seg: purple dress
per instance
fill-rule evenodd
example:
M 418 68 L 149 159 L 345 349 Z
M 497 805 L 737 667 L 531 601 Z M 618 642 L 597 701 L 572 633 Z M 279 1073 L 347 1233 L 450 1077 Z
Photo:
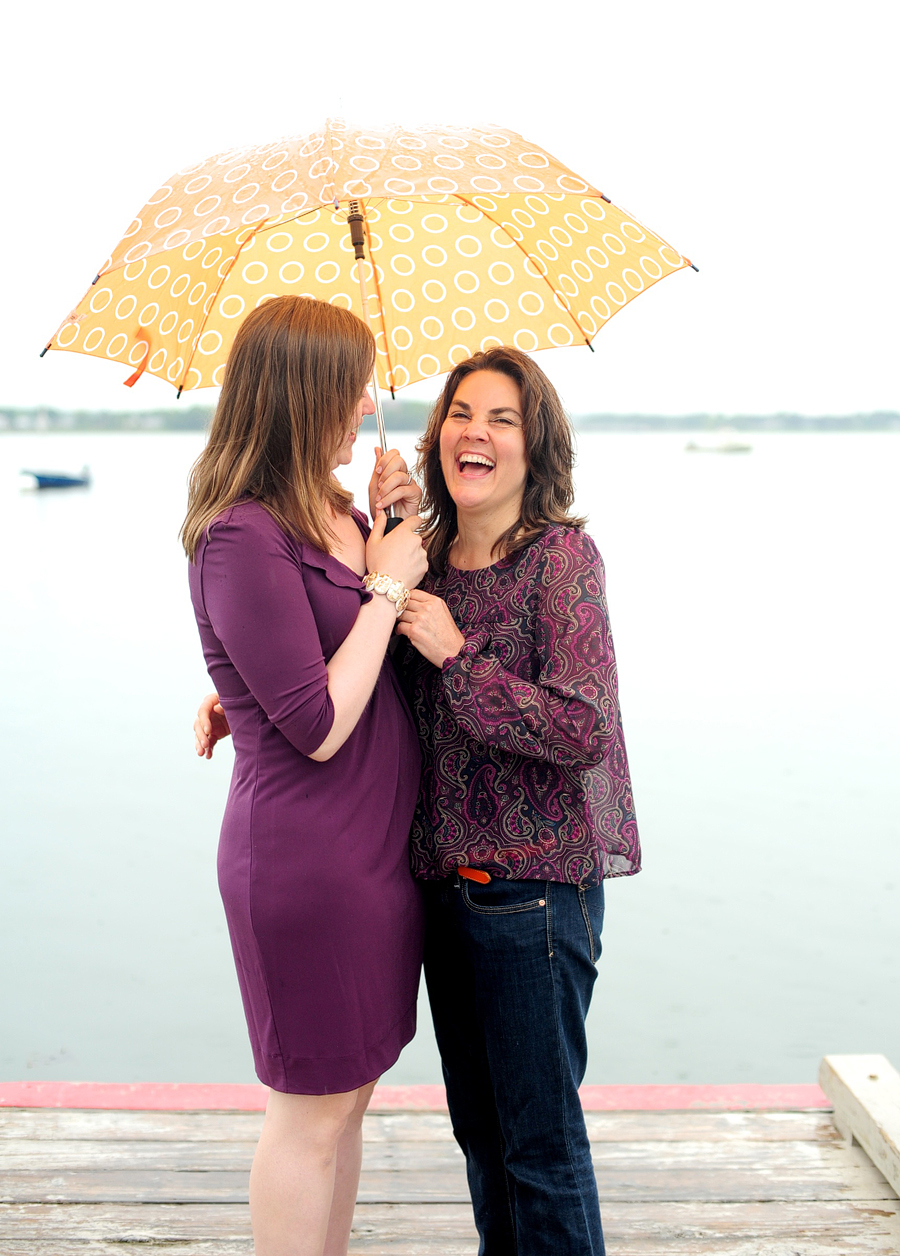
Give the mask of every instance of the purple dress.
M 234 770 L 219 844 L 219 878 L 258 1076 L 279 1092 L 320 1094 L 350 1091 L 376 1078 L 393 1063 L 413 1035 L 422 943 L 421 904 L 408 862 L 408 837 L 419 781 L 419 753 L 415 731 L 390 662 L 386 659 L 372 697 L 344 746 L 326 763 L 308 758 L 330 731 L 335 713 L 327 689 L 326 663 L 347 636 L 367 595 L 359 576 L 337 559 L 286 534 L 259 504 L 246 500 L 220 514 L 205 534 L 190 570 L 191 594 L 207 665 L 231 726 L 235 752 Z M 353 512 L 364 535 L 365 521 Z

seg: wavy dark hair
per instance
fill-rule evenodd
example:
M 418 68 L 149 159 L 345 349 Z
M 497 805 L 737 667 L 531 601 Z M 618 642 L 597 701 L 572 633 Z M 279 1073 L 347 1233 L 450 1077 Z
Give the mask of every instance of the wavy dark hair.
M 476 371 L 490 371 L 504 374 L 516 383 L 521 394 L 523 425 L 528 470 L 519 518 L 496 541 L 491 551 L 503 559 L 521 551 L 553 523 L 582 528 L 587 520 L 569 514 L 574 500 L 573 470 L 575 461 L 574 431 L 552 382 L 527 354 L 513 347 L 499 346 L 476 354 L 457 365 L 450 374 L 428 420 L 426 431 L 417 446 L 417 468 L 424 490 L 421 512 L 428 520 L 423 535 L 432 569 L 441 574 L 447 569 L 449 552 L 457 535 L 456 507 L 446 486 L 440 462 L 440 432 L 462 379 Z
M 188 509 L 180 537 L 192 561 L 203 532 L 217 515 L 243 497 L 258 501 L 284 529 L 327 551 L 334 538 L 327 521 L 326 503 L 340 513 L 348 513 L 353 499 L 332 475 L 333 458 L 371 375 L 376 347 L 370 330 L 350 311 L 304 296 L 280 296 L 264 301 L 239 327 L 227 361 L 222 389 L 206 446 L 191 471 Z

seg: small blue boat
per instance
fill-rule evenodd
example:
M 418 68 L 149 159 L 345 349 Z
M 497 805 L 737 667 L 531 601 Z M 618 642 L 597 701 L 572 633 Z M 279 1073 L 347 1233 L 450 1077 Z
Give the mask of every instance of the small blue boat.
M 28 470 L 24 470 L 20 473 L 34 480 L 36 488 L 40 490 L 69 488 L 90 486 L 91 478 L 89 469 L 84 467 L 79 475 L 61 473 L 43 472 Z

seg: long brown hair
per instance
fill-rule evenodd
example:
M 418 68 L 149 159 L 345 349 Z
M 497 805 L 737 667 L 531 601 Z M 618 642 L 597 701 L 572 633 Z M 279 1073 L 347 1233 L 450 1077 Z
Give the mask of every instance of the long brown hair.
M 529 356 L 515 347 L 499 346 L 477 354 L 458 364 L 450 374 L 431 413 L 424 436 L 419 443 L 417 468 L 423 483 L 422 513 L 430 519 L 423 535 L 432 569 L 442 574 L 447 568 L 449 551 L 457 535 L 457 509 L 446 486 L 440 462 L 440 432 L 462 379 L 476 371 L 492 371 L 506 375 L 517 384 L 521 395 L 523 427 L 528 468 L 519 519 L 496 540 L 492 552 L 504 558 L 516 553 L 532 542 L 551 523 L 583 528 L 586 519 L 569 515 L 574 499 L 573 470 L 575 459 L 573 427 L 551 382 Z
M 284 296 L 265 300 L 239 327 L 227 362 L 222 389 L 206 447 L 191 470 L 187 514 L 180 534 L 185 550 L 193 561 L 203 532 L 217 515 L 243 497 L 258 501 L 284 529 L 327 551 L 333 535 L 328 527 L 325 505 L 347 514 L 352 498 L 332 476 L 333 459 L 371 374 L 375 353 L 374 339 L 366 326 L 351 312 L 311 298 Z

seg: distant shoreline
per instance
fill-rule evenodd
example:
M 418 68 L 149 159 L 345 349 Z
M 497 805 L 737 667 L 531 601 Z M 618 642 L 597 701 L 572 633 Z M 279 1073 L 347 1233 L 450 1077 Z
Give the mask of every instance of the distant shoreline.
M 608 414 L 573 415 L 576 430 L 588 432 L 631 433 L 799 432 L 841 432 L 900 431 L 900 412 L 870 412 L 861 414 L 818 416 L 794 414 L 756 415 L 720 415 L 698 414 L 675 416 Z M 204 431 L 212 418 L 213 406 L 204 406 L 151 410 L 141 412 L 65 410 L 44 407 L 22 408 L 0 406 L 0 433 L 45 432 L 151 432 Z M 428 403 L 385 401 L 384 409 L 386 427 L 393 431 L 422 431 L 431 407 Z

